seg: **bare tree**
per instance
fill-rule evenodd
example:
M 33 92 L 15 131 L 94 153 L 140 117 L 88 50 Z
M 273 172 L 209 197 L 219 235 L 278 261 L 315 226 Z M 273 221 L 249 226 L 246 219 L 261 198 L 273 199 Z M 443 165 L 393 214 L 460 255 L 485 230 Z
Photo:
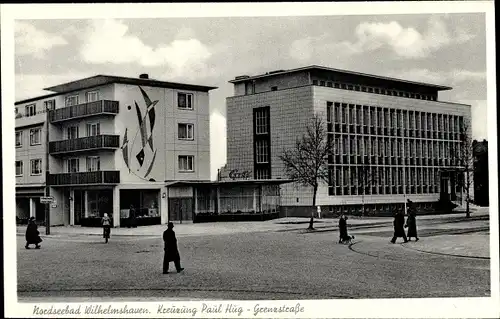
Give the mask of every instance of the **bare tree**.
M 469 128 L 467 125 L 463 125 L 460 130 L 460 140 L 459 147 L 452 150 L 452 157 L 458 167 L 458 171 L 463 173 L 462 177 L 458 179 L 457 183 L 462 190 L 466 196 L 466 217 L 470 217 L 470 188 L 473 184 L 474 162 L 473 141 L 470 134 Z
M 314 215 L 316 203 L 316 198 L 318 187 L 321 181 L 328 182 L 329 171 L 328 170 L 328 157 L 331 153 L 333 145 L 328 140 L 326 126 L 321 116 L 315 115 L 308 124 L 306 128 L 306 133 L 301 137 L 297 139 L 294 148 L 286 149 L 280 157 L 285 166 L 285 174 L 292 180 L 305 186 L 311 186 L 313 189 L 313 208 L 311 211 L 311 217 L 308 229 L 313 229 Z
M 376 174 L 372 174 L 371 166 L 363 161 L 360 166 L 357 167 L 356 176 L 357 182 L 358 180 L 358 185 L 360 185 L 362 191 L 361 196 L 362 194 L 362 216 L 365 216 L 365 200 L 364 202 L 366 190 L 367 187 L 371 187 L 377 180 Z

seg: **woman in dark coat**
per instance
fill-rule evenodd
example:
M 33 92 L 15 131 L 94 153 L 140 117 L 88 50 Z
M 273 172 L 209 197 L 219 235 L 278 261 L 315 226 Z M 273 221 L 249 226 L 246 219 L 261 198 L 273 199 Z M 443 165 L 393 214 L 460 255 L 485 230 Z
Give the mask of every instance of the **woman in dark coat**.
M 349 235 L 348 236 L 347 226 L 347 222 L 348 217 L 342 214 L 339 220 L 339 228 L 340 236 L 339 243 L 341 243 L 349 240 L 350 239 L 351 239 Z
M 399 237 L 403 237 L 405 243 L 408 241 L 405 234 L 404 225 L 405 224 L 404 215 L 401 211 L 398 211 L 395 216 L 394 219 L 393 226 L 394 224 L 394 235 L 391 241 L 391 243 L 395 243 L 397 238 Z
M 408 207 L 408 214 L 407 221 L 405 227 L 408 227 L 408 232 L 407 237 L 408 235 L 408 240 L 411 240 L 411 237 L 414 237 L 417 242 L 419 239 L 417 235 L 416 216 L 416 211 L 415 207 L 411 201 L 408 201 L 409 206 Z
M 163 270 L 163 274 L 168 274 L 169 263 L 173 261 L 175 265 L 176 269 L 178 273 L 185 269 L 181 267 L 180 260 L 180 256 L 178 250 L 176 237 L 172 227 L 174 227 L 173 223 L 169 222 L 167 230 L 164 231 L 163 236 L 163 240 L 165 245 L 164 250 Z
M 25 237 L 26 239 L 26 243 L 25 248 L 30 250 L 29 245 L 34 244 L 36 249 L 40 249 L 40 245 L 39 245 L 42 241 L 42 240 L 39 235 L 39 230 L 38 232 L 37 226 L 34 220 L 36 218 L 32 217 L 31 217 L 28 224 Z

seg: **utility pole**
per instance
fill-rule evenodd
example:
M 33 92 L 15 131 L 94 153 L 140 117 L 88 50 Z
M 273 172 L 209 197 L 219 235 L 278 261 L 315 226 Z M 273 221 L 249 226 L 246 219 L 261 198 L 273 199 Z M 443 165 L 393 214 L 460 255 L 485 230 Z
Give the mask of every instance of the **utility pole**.
M 50 110 L 48 105 L 46 102 L 45 106 L 46 116 L 46 125 L 45 148 L 45 197 L 50 197 L 49 174 L 49 118 L 49 114 Z M 51 203 L 45 203 L 45 223 L 46 235 L 50 235 L 50 207 Z

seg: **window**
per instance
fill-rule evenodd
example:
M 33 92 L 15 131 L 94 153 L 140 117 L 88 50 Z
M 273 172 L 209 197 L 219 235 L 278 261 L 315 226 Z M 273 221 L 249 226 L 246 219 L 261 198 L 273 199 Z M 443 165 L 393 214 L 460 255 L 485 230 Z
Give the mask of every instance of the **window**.
M 338 83 L 334 83 L 334 88 L 340 88 L 340 84 Z
M 25 105 L 25 116 L 27 117 L 36 115 L 36 106 L 35 104 Z
M 87 136 L 95 136 L 100 135 L 100 124 L 99 122 L 97 123 L 87 123 L 86 127 L 87 129 Z
M 88 172 L 92 172 L 99 171 L 100 169 L 100 157 L 88 157 L 86 158 L 87 170 Z
M 68 173 L 79 172 L 79 159 L 77 158 L 72 158 L 67 160 L 67 169 Z
M 79 135 L 79 131 L 78 126 L 72 126 L 67 128 L 67 139 L 77 139 Z
M 325 86 L 325 81 L 320 81 L 320 86 Z
M 178 93 L 178 106 L 179 108 L 188 109 L 193 109 L 193 94 L 185 93 Z
M 99 100 L 99 96 L 98 91 L 91 91 L 86 93 L 86 98 L 87 102 L 94 102 Z
M 21 131 L 16 131 L 15 134 L 15 146 L 17 147 L 21 147 L 22 145 L 23 132 Z
M 45 111 L 54 110 L 55 108 L 55 100 L 51 99 L 53 100 L 50 100 L 44 101 L 44 109 Z
M 21 161 L 16 161 L 15 164 L 15 172 L 16 176 L 22 176 L 23 174 L 23 162 Z
M 41 143 L 41 128 L 30 129 L 30 145 L 40 145 Z
M 255 86 L 253 82 L 246 82 L 245 85 L 245 93 L 246 95 L 250 94 L 254 94 L 255 92 Z
M 333 103 L 331 102 L 327 102 L 327 123 L 331 123 L 332 121 L 332 111 Z
M 334 123 L 339 123 L 340 117 L 341 119 L 340 114 L 340 107 L 341 109 L 340 103 L 335 103 L 334 106 Z
M 42 167 L 41 169 L 42 164 L 42 160 L 40 159 L 35 159 L 31 160 L 31 175 L 41 175 L 42 173 Z
M 254 114 L 255 118 L 254 122 L 255 124 L 255 133 L 258 134 L 268 134 L 269 118 L 269 108 L 267 107 L 263 107 L 265 108 L 260 108 L 256 109 Z
M 271 89 L 271 91 L 277 91 L 278 87 L 276 86 L 272 86 Z
M 343 103 L 342 106 L 342 124 L 345 124 L 347 121 L 347 104 Z
M 269 163 L 268 143 L 268 141 L 266 140 L 258 140 L 255 145 L 256 155 L 256 162 L 260 164 L 261 163 Z
M 327 82 L 327 87 L 333 87 L 332 82 Z
M 78 95 L 75 95 L 71 96 L 67 96 L 65 100 L 65 105 L 66 107 L 71 106 L 78 105 L 79 101 L 79 99 Z
M 178 137 L 179 139 L 188 140 L 193 140 L 194 138 L 194 126 L 193 124 L 179 123 L 178 126 Z
M 270 173 L 268 169 L 257 169 L 256 172 L 256 179 L 270 179 Z
M 313 81 L 313 85 L 318 85 L 318 80 L 313 80 L 312 83 Z
M 194 171 L 194 156 L 190 156 L 182 155 L 178 157 L 179 172 L 180 171 L 186 172 L 190 172 Z

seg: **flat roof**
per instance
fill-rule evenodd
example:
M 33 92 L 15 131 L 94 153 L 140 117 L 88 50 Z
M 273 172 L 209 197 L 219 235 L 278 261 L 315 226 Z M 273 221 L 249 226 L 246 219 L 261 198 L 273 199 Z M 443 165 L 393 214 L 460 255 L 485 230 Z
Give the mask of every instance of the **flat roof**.
M 169 88 L 190 90 L 207 92 L 210 90 L 217 89 L 217 87 L 173 82 L 161 81 L 152 79 L 123 77 L 107 75 L 97 75 L 94 76 L 65 83 L 50 87 L 44 88 L 44 90 L 56 92 L 60 94 L 80 90 L 114 83 L 136 85 L 142 85 L 147 86 Z
M 439 90 L 451 90 L 451 87 L 427 83 L 411 81 L 400 79 L 382 76 L 351 71 L 321 66 L 315 65 L 310 65 L 312 66 L 307 66 L 293 69 L 268 72 L 264 74 L 253 76 L 246 77 L 242 76 L 228 82 L 233 84 L 261 78 L 277 76 L 278 75 L 283 75 L 289 73 L 294 73 L 298 72 L 316 70 L 332 72 L 359 76 L 387 81 L 399 82 L 408 84 L 412 85 L 416 85 L 428 87 L 433 88 Z
M 292 180 L 284 179 L 257 179 L 259 180 L 254 179 L 248 180 L 237 180 L 215 181 L 202 180 L 184 181 L 165 181 L 167 186 L 199 186 L 203 185 L 212 186 L 237 185 L 251 185 L 274 184 L 283 184 L 292 182 Z
M 43 99 L 53 97 L 61 94 L 59 93 L 50 93 L 52 94 L 48 94 L 31 98 L 26 99 L 18 101 L 15 102 L 15 105 L 17 105 L 32 102 Z

